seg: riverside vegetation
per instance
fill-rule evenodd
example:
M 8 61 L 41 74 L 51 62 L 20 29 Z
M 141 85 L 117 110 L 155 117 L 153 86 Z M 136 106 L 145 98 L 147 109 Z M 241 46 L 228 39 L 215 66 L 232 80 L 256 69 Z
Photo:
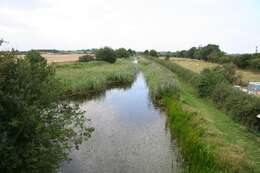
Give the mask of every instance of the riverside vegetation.
M 135 78 L 137 70 L 130 59 L 120 59 L 115 62 L 105 59 L 109 62 L 97 61 L 50 65 L 37 51 L 29 51 L 24 58 L 17 57 L 14 52 L 4 52 L 0 54 L 0 112 L 1 116 L 0 121 L 0 134 L 1 138 L 0 147 L 0 156 L 2 160 L 0 164 L 0 172 L 21 172 L 32 173 L 37 172 L 41 173 L 52 172 L 57 172 L 64 161 L 69 160 L 68 152 L 74 148 L 77 149 L 82 142 L 90 137 L 94 129 L 88 125 L 88 120 L 76 104 L 61 101 L 71 95 L 80 95 L 103 90 L 111 84 L 118 83 L 131 83 Z
M 131 63 L 132 59 L 119 59 L 116 63 L 112 64 L 101 61 L 94 61 L 86 63 L 79 62 L 75 63 L 65 64 L 61 64 L 56 66 L 57 72 L 56 76 L 63 81 L 65 85 L 65 94 L 68 96 L 82 95 L 91 94 L 105 90 L 108 86 L 118 84 L 128 83 L 132 83 L 135 78 L 137 73 L 137 69 L 135 65 Z
M 57 172 L 61 163 L 69 158 L 68 153 L 73 147 L 77 148 L 82 142 L 90 137 L 93 128 L 86 126 L 87 121 L 76 104 L 68 104 L 62 100 L 72 96 L 78 96 L 101 92 L 113 85 L 129 83 L 133 82 L 138 71 L 137 66 L 131 62 L 127 52 L 135 52 L 131 50 L 119 49 L 115 51 L 110 48 L 103 48 L 97 51 L 101 55 L 97 59 L 87 57 L 81 62 L 48 65 L 38 52 L 32 50 L 22 59 L 18 59 L 11 53 L 1 54 L 0 61 L 0 112 L 2 116 L 0 120 L 1 139 L 0 148 L 0 155 L 3 160 L 0 165 L 1 172 Z M 252 173 L 260 171 L 259 158 L 260 152 L 259 139 L 256 135 L 257 129 L 256 119 L 251 115 L 258 112 L 259 104 L 258 99 L 244 94 L 232 88 L 231 84 L 237 79 L 233 72 L 220 67 L 197 74 L 173 63 L 148 56 L 140 59 L 140 67 L 143 71 L 149 90 L 150 96 L 154 103 L 165 108 L 168 114 L 167 124 L 170 128 L 179 146 L 183 161 L 183 172 L 192 173 Z M 149 55 L 158 56 L 156 51 L 147 51 Z M 221 100 L 225 104 L 218 104 Z M 109 51 L 109 57 L 105 52 Z M 244 125 L 238 125 L 238 121 Z M 216 108 L 222 109 L 224 113 Z M 218 88 L 222 87 L 223 91 Z
M 241 93 L 235 90 L 233 94 L 241 99 L 232 99 L 237 101 L 233 104 L 243 104 L 242 101 L 247 102 L 247 110 L 243 106 L 240 108 L 236 106 L 236 112 L 231 112 L 234 107 L 230 106 L 230 112 L 224 109 L 225 105 L 215 105 L 207 99 L 202 99 L 190 85 L 197 86 L 196 83 L 203 81 L 200 76 L 191 71 L 171 62 L 169 62 L 149 57 L 150 61 L 154 61 L 164 66 L 177 74 L 178 82 L 181 89 L 180 96 L 180 100 L 169 97 L 165 97 L 164 103 L 169 115 L 170 126 L 178 140 L 180 146 L 181 152 L 187 166 L 187 172 L 259 172 L 260 168 L 259 161 L 260 150 L 259 137 L 255 134 L 250 132 L 243 126 L 232 120 L 228 115 L 235 116 L 239 116 L 239 111 L 248 110 L 255 111 L 255 99 Z M 254 117 L 249 114 L 241 113 L 250 117 L 246 118 L 244 117 L 240 121 L 247 120 L 245 124 L 253 130 L 255 130 L 254 121 L 255 123 L 255 115 Z M 227 113 L 226 115 L 215 107 L 222 107 Z M 233 87 L 227 90 L 233 91 Z M 229 84 L 224 84 L 227 88 Z M 241 98 L 239 94 L 244 96 Z M 247 123 L 252 119 L 251 123 Z M 208 73 L 208 71 L 203 73 Z

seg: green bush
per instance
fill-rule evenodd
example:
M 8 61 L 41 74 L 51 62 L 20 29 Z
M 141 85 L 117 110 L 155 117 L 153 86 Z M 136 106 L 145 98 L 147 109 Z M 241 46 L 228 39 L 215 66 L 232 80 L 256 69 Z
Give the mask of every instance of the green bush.
M 172 62 L 170 63 L 166 61 L 155 58 L 150 58 L 153 60 L 167 67 L 176 74 L 183 79 L 188 82 L 196 88 L 200 96 L 207 97 L 211 98 L 216 105 L 221 108 L 231 116 L 254 131 L 258 131 L 260 129 L 260 125 L 257 122 L 256 115 L 260 113 L 260 98 L 248 94 L 233 87 L 231 84 L 235 82 L 239 78 L 233 72 L 232 67 L 219 67 L 210 70 L 208 69 L 201 73 L 202 74 L 197 74 L 177 64 Z
M 79 58 L 79 62 L 89 62 L 95 60 L 94 56 L 90 55 L 87 54 L 87 55 L 80 56 Z
M 223 83 L 227 83 L 232 84 L 236 83 L 240 78 L 236 73 L 235 69 L 233 65 L 228 65 L 228 64 L 221 67 L 219 66 L 212 69 L 205 69 L 201 72 L 197 87 L 199 95 L 203 97 L 207 96 L 211 96 L 211 95 L 217 84 Z
M 28 52 L 25 57 L 32 63 L 34 63 L 46 61 L 41 55 L 40 52 L 39 52 L 35 50 L 32 50 Z
M 105 61 L 111 63 L 115 63 L 117 58 L 116 55 L 116 53 L 112 48 L 106 47 L 98 49 L 97 49 L 95 53 L 96 59 L 98 60 Z
M 120 48 L 116 50 L 116 54 L 117 58 L 126 58 L 130 57 L 130 53 L 124 48 Z
M 158 57 L 159 56 L 156 50 L 150 50 L 149 55 L 153 57 Z
M 223 84 L 217 84 L 212 94 L 212 99 L 216 105 L 224 110 L 229 114 L 235 119 L 239 121 L 243 124 L 249 127 L 254 130 L 258 130 L 260 126 L 258 123 L 257 125 L 257 121 L 256 114 L 257 116 L 260 112 L 260 99 L 254 96 L 249 95 L 229 85 L 225 84 L 221 83 Z
M 63 87 L 59 81 L 55 76 L 55 71 L 53 67 L 48 65 L 45 60 L 40 57 L 38 52 L 30 51 L 23 60 L 18 58 L 12 54 L 0 55 L 0 139 L 0 156 L 1 160 L 0 167 L 0 172 L 11 173 L 18 172 L 37 173 L 56 172 L 60 167 L 61 163 L 68 159 L 68 151 L 73 147 L 77 147 L 83 141 L 85 137 L 89 137 L 92 130 L 84 125 L 85 121 L 83 114 L 76 105 L 64 103 L 60 102 L 60 97 L 63 93 Z

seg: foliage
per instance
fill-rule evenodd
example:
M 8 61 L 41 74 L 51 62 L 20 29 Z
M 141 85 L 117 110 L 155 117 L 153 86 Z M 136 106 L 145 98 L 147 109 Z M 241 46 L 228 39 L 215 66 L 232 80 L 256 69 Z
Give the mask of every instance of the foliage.
M 136 55 L 136 51 L 132 50 L 133 49 L 128 49 L 127 51 L 130 56 L 132 56 Z
M 105 61 L 111 63 L 115 63 L 116 61 L 116 53 L 113 49 L 108 47 L 104 47 L 104 48 L 97 49 L 95 52 L 96 59 L 98 60 Z
M 105 62 L 99 61 L 94 61 L 87 63 L 74 63 L 57 65 L 56 70 L 57 68 L 57 76 L 66 86 L 65 90 L 65 94 L 70 96 L 71 95 L 73 96 L 84 95 L 101 91 L 105 89 L 111 85 L 115 83 L 123 84 L 126 83 L 132 83 L 135 78 L 137 71 L 135 64 L 131 63 L 131 59 L 119 59 L 115 64 L 109 64 Z
M 146 81 L 149 87 L 149 91 L 151 99 L 156 103 L 157 103 L 166 95 L 171 95 L 173 94 L 177 96 L 179 91 L 179 88 L 174 76 L 172 72 L 166 68 L 158 64 L 153 62 L 148 62 L 150 61 L 146 59 L 142 59 L 140 62 L 142 65 L 142 69 L 143 69 Z
M 242 92 L 239 90 L 231 87 L 231 86 L 223 84 L 219 83 L 221 84 L 217 84 L 215 88 L 212 92 L 212 96 L 211 97 L 215 104 L 219 107 L 226 111 L 228 114 L 232 115 L 233 118 L 245 125 L 256 131 L 260 129 L 260 125 L 257 120 L 256 115 L 258 115 L 260 111 L 260 99 L 254 96 L 249 95 L 246 93 Z
M 125 48 L 120 48 L 116 50 L 116 54 L 117 58 L 127 58 L 131 55 L 130 54 Z
M 187 103 L 191 99 L 184 98 L 183 95 L 190 91 L 183 90 L 183 87 L 181 83 L 181 93 L 178 88 L 177 92 L 173 90 L 169 92 L 165 90 L 167 92 L 159 92 L 158 88 L 161 87 L 166 86 L 167 80 L 175 80 L 173 73 L 156 63 L 151 62 L 148 58 L 140 60 L 150 92 L 151 97 L 154 99 L 166 108 L 167 116 L 167 124 L 175 138 L 180 147 L 180 151 L 185 162 L 183 164 L 183 172 L 192 173 L 209 173 L 207 172 L 220 173 L 237 172 L 241 173 L 254 172 L 250 161 L 245 154 L 238 146 L 227 144 L 222 138 L 216 129 L 213 123 L 211 128 L 207 125 L 211 124 L 203 115 L 199 114 L 201 110 L 197 112 L 188 110 L 191 108 Z M 227 154 L 223 156 L 223 151 Z M 183 110 L 185 109 L 190 108 L 187 110 Z
M 240 77 L 237 75 L 236 74 L 234 66 L 230 65 L 226 65 L 222 67 L 218 66 L 212 69 L 204 69 L 201 73 L 197 87 L 198 89 L 198 94 L 203 97 L 207 96 L 211 96 L 211 95 L 217 84 L 224 83 L 229 84 L 233 84 L 237 81 L 239 81 Z
M 145 50 L 144 53 L 145 55 L 149 55 L 149 50 Z
M 198 119 L 195 113 L 185 112 L 182 108 L 182 104 L 177 100 L 173 99 L 170 97 L 165 97 L 164 100 L 167 110 L 168 118 L 167 123 L 172 131 L 176 136 L 178 138 L 178 142 L 181 147 L 180 148 L 183 157 L 185 161 L 184 170 L 183 172 L 192 173 L 220 173 L 224 172 L 224 173 L 228 172 L 228 171 L 220 167 L 216 161 L 214 154 L 211 149 L 206 142 L 202 139 L 206 132 L 202 125 L 203 120 Z
M 87 54 L 79 57 L 79 62 L 87 62 L 94 61 L 95 60 L 94 56 Z
M 87 128 L 85 124 L 85 119 L 82 113 L 76 105 L 68 104 L 60 101 L 60 97 L 62 93 L 63 89 L 60 82 L 55 77 L 55 69 L 51 66 L 47 65 L 46 61 L 41 58 L 38 53 L 34 51 L 30 51 L 24 59 L 17 59 L 13 54 L 0 55 L 0 135 L 1 139 L 0 144 L 0 155 L 1 159 L 0 168 L 0 172 L 16 172 L 37 173 L 56 172 L 59 168 L 61 163 L 68 159 L 68 151 L 73 147 L 77 147 L 82 141 L 90 136 L 92 128 Z
M 220 49 L 218 45 L 213 44 L 209 44 L 206 46 L 197 48 L 195 47 L 190 48 L 192 49 L 186 50 L 178 51 L 174 53 L 176 57 L 184 57 L 188 58 L 201 59 L 207 61 L 213 58 L 217 58 L 223 56 L 224 54 Z
M 36 63 L 46 61 L 41 55 L 40 52 L 39 52 L 35 50 L 33 50 L 29 51 L 26 55 L 26 58 L 32 63 Z
M 232 70 L 227 67 L 217 67 L 214 69 L 209 70 L 209 68 L 200 74 L 197 74 L 175 63 L 171 62 L 171 63 L 153 57 L 153 60 L 163 65 L 171 70 L 186 81 L 193 85 L 201 96 L 211 98 L 215 103 L 217 105 L 222 108 L 230 115 L 235 119 L 239 121 L 251 129 L 255 131 L 259 130 L 259 124 L 255 124 L 257 123 L 256 115 L 260 113 L 260 99 L 257 97 L 249 95 L 248 94 L 234 88 L 231 84 L 240 77 L 234 74 L 233 74 Z M 218 98 L 216 102 L 215 97 Z
M 150 51 L 149 55 L 153 57 L 158 57 L 159 56 L 156 50 L 150 50 Z
M 225 55 L 225 53 L 221 51 L 218 45 L 213 44 L 209 44 L 206 46 L 197 48 L 195 47 L 190 48 L 192 49 L 179 51 L 172 53 L 177 57 L 185 57 L 187 58 L 198 59 L 213 62 L 222 64 L 226 63 L 230 63 L 234 64 L 238 67 L 244 69 L 250 69 L 259 71 L 260 69 L 260 54 L 254 53 L 256 54 L 251 54 L 231 55 Z

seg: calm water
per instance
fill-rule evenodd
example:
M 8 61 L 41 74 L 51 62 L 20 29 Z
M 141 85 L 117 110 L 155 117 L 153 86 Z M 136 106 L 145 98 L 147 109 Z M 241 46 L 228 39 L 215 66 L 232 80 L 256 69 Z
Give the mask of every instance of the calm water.
M 154 108 L 149 99 L 148 92 L 144 78 L 142 74 L 139 74 L 136 80 L 130 89 L 113 89 L 105 93 L 102 98 L 92 100 L 81 103 L 81 108 L 86 111 L 86 116 L 91 119 L 91 123 L 95 130 L 91 139 L 81 145 L 79 150 L 71 153 L 72 161 L 65 164 L 62 168 L 62 173 L 164 173 L 177 172 L 177 157 L 176 146 L 170 142 L 170 135 L 165 126 L 165 115 L 158 110 Z

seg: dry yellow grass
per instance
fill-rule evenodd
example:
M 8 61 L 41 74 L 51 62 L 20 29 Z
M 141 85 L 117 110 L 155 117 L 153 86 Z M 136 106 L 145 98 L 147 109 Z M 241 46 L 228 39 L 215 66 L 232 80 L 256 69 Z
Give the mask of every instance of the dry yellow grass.
M 43 53 L 45 54 L 41 54 L 47 61 L 49 63 L 57 63 L 70 62 L 74 62 L 79 60 L 79 57 L 83 55 L 84 54 L 63 54 L 47 53 Z M 26 55 L 18 55 L 19 58 L 22 58 Z
M 173 57 L 169 59 L 180 65 L 197 73 L 200 73 L 203 69 L 208 68 L 212 68 L 218 66 L 218 64 L 207 62 L 200 60 L 191 59 L 185 58 L 177 58 Z M 244 70 L 238 69 L 237 72 L 241 75 L 243 80 L 249 82 L 249 81 L 254 82 L 252 81 L 259 82 L 260 82 L 260 74 L 259 72 L 255 72 L 248 70 Z
M 78 61 L 80 56 L 82 56 L 82 54 L 53 54 L 47 53 L 49 54 L 42 54 L 43 57 L 46 58 L 48 63 L 54 63 L 69 62 L 73 62 Z

